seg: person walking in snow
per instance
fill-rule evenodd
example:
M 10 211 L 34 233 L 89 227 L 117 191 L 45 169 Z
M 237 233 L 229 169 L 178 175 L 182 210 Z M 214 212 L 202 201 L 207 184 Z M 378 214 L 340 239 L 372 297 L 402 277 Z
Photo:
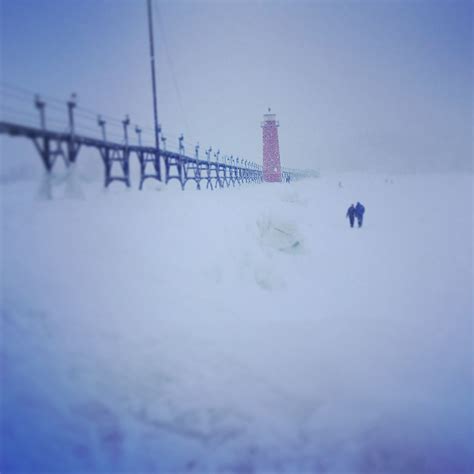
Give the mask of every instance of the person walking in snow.
M 349 218 L 350 226 L 352 229 L 354 225 L 354 219 L 356 210 L 353 204 L 351 204 L 347 211 L 346 216 L 346 218 Z
M 362 227 L 363 222 L 363 218 L 365 210 L 365 207 L 359 202 L 358 201 L 355 207 L 355 215 L 357 219 L 359 228 Z

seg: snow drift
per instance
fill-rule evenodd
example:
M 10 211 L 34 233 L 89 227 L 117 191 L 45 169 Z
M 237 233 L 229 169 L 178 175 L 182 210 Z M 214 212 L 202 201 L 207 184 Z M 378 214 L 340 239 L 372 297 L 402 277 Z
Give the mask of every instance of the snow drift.
M 473 472 L 472 313 L 472 175 L 397 177 L 392 184 L 379 175 L 349 175 L 342 178 L 324 178 L 289 184 L 271 184 L 210 192 L 148 187 L 144 192 L 114 187 L 105 192 L 97 186 L 84 185 L 82 199 L 35 200 L 31 184 L 2 185 L 2 338 L 1 357 L 2 409 L 0 470 L 4 472 L 408 472 Z M 363 229 L 350 229 L 344 216 L 348 205 L 359 199 L 368 209 Z

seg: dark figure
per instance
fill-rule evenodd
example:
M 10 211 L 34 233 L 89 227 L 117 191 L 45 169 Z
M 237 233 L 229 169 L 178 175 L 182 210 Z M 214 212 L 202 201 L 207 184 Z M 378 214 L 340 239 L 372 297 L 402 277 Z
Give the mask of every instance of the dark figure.
M 354 219 L 356 210 L 353 204 L 351 204 L 351 205 L 348 209 L 346 215 L 349 219 L 351 229 L 354 225 Z
M 359 228 L 362 227 L 363 222 L 363 218 L 365 210 L 365 207 L 359 202 L 358 201 L 355 207 L 355 215 L 357 219 Z

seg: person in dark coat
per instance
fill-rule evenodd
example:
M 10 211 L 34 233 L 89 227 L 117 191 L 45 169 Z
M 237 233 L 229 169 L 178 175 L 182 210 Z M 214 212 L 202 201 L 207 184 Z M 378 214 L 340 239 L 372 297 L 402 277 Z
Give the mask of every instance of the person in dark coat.
M 351 204 L 347 211 L 346 216 L 349 219 L 351 229 L 354 225 L 354 219 L 356 210 L 353 204 Z
M 362 227 L 363 222 L 363 218 L 365 211 L 365 207 L 359 202 L 358 201 L 355 207 L 355 215 L 357 219 L 359 228 Z

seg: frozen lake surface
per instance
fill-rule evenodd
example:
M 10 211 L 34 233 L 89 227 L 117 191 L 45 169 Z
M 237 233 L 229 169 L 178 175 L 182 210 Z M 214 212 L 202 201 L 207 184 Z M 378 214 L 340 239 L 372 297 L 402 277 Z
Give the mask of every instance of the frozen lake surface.
M 114 185 L 105 193 L 98 184 L 84 186 L 82 199 L 37 200 L 33 182 L 2 185 L 2 324 L 1 328 L 2 472 L 165 472 L 466 473 L 474 470 L 473 335 L 472 175 L 424 175 L 397 177 L 387 183 L 384 175 L 348 175 L 289 184 L 266 184 L 212 192 L 149 187 L 143 193 Z M 351 202 L 360 200 L 367 209 L 363 228 L 350 229 L 344 213 Z

